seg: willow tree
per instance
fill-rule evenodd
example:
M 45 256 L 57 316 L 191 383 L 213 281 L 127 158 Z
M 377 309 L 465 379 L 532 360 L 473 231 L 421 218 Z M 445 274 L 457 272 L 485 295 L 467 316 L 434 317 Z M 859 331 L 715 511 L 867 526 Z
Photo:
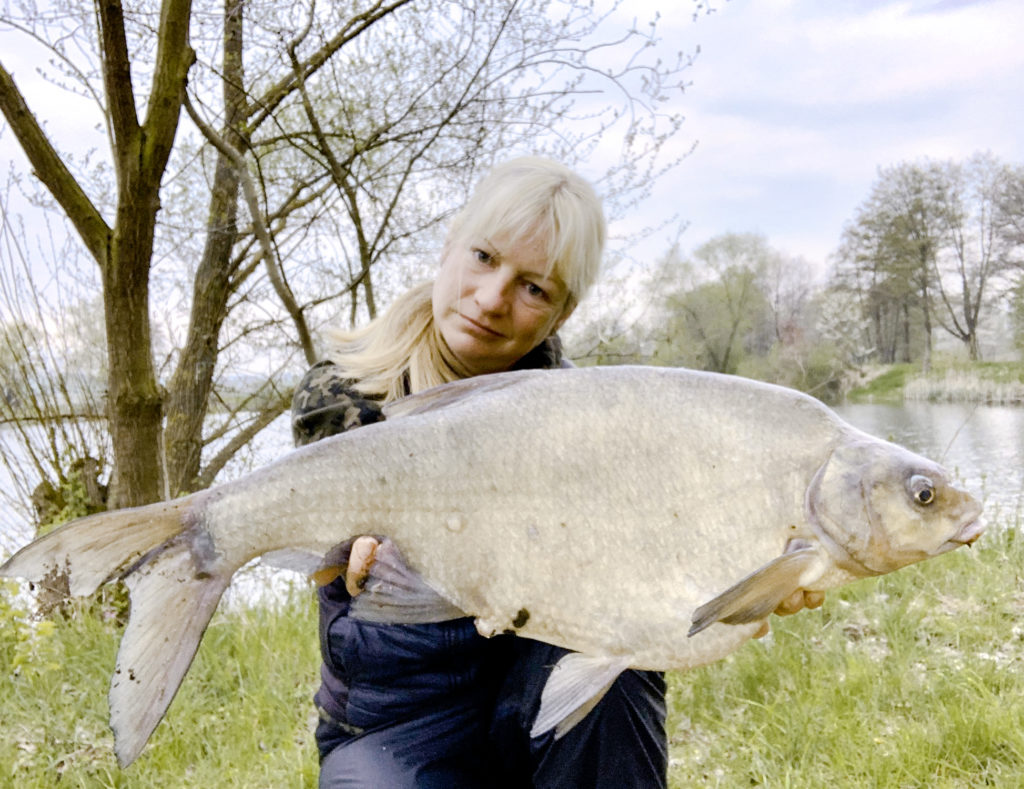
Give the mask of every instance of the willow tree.
M 281 372 L 314 359 L 317 326 L 343 315 L 354 321 L 373 315 L 389 287 L 394 290 L 437 237 L 437 229 L 482 168 L 514 151 L 547 153 L 577 165 L 611 147 L 608 169 L 591 173 L 615 211 L 642 196 L 666 165 L 658 153 L 682 122 L 662 109 L 681 91 L 687 58 L 666 56 L 653 28 L 617 26 L 617 6 L 599 14 L 590 3 L 573 0 L 485 3 L 466 0 L 363 0 L 345 5 L 226 1 L 220 6 L 172 0 L 125 5 L 119 0 L 98 0 L 92 9 L 58 1 L 48 13 L 4 11 L 0 26 L 5 42 L 21 36 L 50 46 L 52 76 L 92 99 L 109 147 L 111 183 L 96 183 L 75 157 L 62 152 L 0 56 L 0 107 L 34 174 L 62 211 L 100 271 L 108 353 L 107 408 L 114 458 L 111 499 L 115 506 L 138 504 L 206 485 L 235 451 L 286 407 L 288 391 Z M 249 397 L 229 397 L 217 383 L 244 363 L 240 348 L 271 363 L 246 385 Z M 187 317 L 166 320 L 171 343 L 157 364 L 151 320 L 172 311 L 170 292 L 182 292 Z M 230 415 L 209 420 L 213 400 Z

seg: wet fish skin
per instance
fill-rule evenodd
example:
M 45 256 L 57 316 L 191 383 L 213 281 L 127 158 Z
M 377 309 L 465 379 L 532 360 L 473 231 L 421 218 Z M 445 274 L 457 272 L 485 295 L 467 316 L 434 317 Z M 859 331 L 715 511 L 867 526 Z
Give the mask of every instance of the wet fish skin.
M 535 732 L 570 726 L 592 706 L 614 676 L 626 667 L 683 670 L 720 659 L 750 639 L 776 604 L 797 588 L 824 590 L 947 552 L 981 535 L 980 505 L 938 465 L 852 428 L 815 400 L 791 390 L 728 376 L 665 368 L 619 367 L 512 373 L 473 378 L 414 396 L 389 407 L 387 421 L 317 442 L 238 480 L 179 500 L 79 520 L 26 547 L 0 569 L 0 574 L 39 578 L 67 567 L 72 593 L 87 593 L 108 578 L 124 575 L 134 604 L 111 686 L 111 719 L 122 764 L 137 757 L 184 676 L 208 620 L 235 570 L 254 557 L 288 548 L 321 558 L 354 534 L 385 534 L 417 576 L 400 579 L 402 563 L 375 562 L 373 579 L 356 601 L 362 616 L 383 621 L 428 621 L 466 612 L 484 634 L 511 631 L 575 650 L 548 682 Z M 405 588 L 427 588 L 411 614 Z M 165 654 L 168 641 L 184 645 L 173 655 Z

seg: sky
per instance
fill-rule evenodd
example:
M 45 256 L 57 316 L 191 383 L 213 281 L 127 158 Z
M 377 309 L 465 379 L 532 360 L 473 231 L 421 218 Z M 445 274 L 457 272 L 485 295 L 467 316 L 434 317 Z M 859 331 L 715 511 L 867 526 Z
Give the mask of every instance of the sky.
M 667 156 L 697 147 L 681 164 L 658 182 L 651 197 L 620 229 L 624 232 L 676 218 L 688 225 L 678 240 L 685 252 L 725 232 L 761 232 L 773 247 L 791 256 L 804 258 L 822 272 L 839 242 L 843 227 L 868 195 L 880 168 L 926 157 L 961 160 L 986 149 L 1007 162 L 1024 164 L 1024 1 L 1015 0 L 709 0 L 715 11 L 693 20 L 694 0 L 627 0 L 622 12 L 643 22 L 657 11 L 664 52 L 701 50 L 686 76 L 690 86 L 671 106 L 687 119 Z M 65 93 L 36 82 L 30 88 L 33 105 L 57 139 L 73 139 L 84 147 L 104 145 Z M 3 61 L 25 87 L 41 52 L 21 47 L 4 50 Z M 0 135 L 0 180 L 5 179 L 12 161 L 20 170 L 25 160 L 8 133 Z M 676 238 L 678 222 L 645 242 L 640 257 L 661 256 Z
M 701 52 L 688 73 L 690 84 L 677 106 L 687 119 L 676 144 L 681 151 L 696 142 L 696 151 L 660 181 L 645 211 L 665 211 L 669 206 L 690 224 L 678 240 L 685 251 L 725 232 L 758 232 L 783 253 L 804 258 L 821 271 L 839 243 L 842 230 L 868 195 L 880 168 L 925 158 L 964 160 L 976 151 L 990 151 L 1005 162 L 1024 164 L 1024 2 L 1017 0 L 714 0 L 715 12 L 693 22 L 689 4 L 678 0 L 646 0 L 638 4 L 661 10 L 663 43 Z

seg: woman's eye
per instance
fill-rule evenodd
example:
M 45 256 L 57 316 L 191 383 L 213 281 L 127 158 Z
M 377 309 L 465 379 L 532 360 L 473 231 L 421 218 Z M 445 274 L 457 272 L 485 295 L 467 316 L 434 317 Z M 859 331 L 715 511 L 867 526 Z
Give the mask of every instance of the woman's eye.
M 472 251 L 475 258 L 479 263 L 488 264 L 492 261 L 492 255 L 486 251 L 475 247 Z
M 547 301 L 549 298 L 548 292 L 542 287 L 532 282 L 527 281 L 524 285 L 524 288 L 527 294 L 531 299 L 538 300 Z

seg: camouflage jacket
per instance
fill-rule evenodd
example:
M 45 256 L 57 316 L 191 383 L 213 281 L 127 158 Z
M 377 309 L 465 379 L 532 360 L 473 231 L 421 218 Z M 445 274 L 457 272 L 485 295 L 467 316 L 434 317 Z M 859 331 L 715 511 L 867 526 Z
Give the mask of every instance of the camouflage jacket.
M 296 387 L 292 404 L 292 434 L 296 446 L 308 444 L 323 438 L 383 419 L 381 399 L 361 395 L 353 389 L 354 382 L 344 377 L 338 365 L 330 361 L 321 361 L 312 367 Z M 570 366 L 569 362 L 563 358 L 561 344 L 556 336 L 541 344 L 517 363 L 513 369 L 541 369 Z

